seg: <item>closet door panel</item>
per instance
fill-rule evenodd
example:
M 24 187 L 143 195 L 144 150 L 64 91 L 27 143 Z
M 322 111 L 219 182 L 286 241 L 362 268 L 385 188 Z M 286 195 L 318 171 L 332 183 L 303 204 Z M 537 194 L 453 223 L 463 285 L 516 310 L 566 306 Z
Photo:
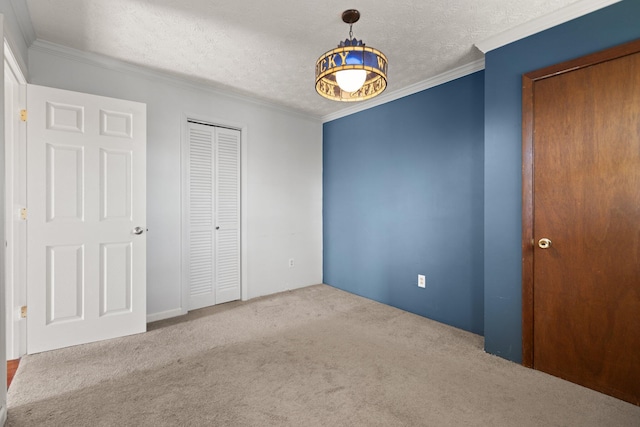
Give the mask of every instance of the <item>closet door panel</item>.
M 215 304 L 214 267 L 214 183 L 213 167 L 214 163 L 214 152 L 215 128 L 198 124 L 189 123 L 188 136 L 188 158 L 187 187 L 188 195 L 187 199 L 188 211 L 187 217 L 188 225 L 186 234 L 188 255 L 188 260 L 186 264 L 189 293 L 188 309 L 192 310 Z
M 216 237 L 216 304 L 240 299 L 240 150 L 240 131 L 217 127 L 216 132 L 216 220 L 217 224 Z

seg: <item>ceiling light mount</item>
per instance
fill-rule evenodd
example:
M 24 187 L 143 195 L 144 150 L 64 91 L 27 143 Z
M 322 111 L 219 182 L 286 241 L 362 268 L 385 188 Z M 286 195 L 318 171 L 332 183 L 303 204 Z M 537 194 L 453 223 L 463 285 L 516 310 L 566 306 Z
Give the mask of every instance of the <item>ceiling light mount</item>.
M 387 82 L 386 77 L 388 64 L 386 56 L 379 50 L 366 46 L 362 40 L 353 39 L 352 25 L 360 19 L 360 12 L 354 9 L 350 9 L 343 12 L 342 21 L 350 25 L 349 38 L 340 42 L 337 48 L 329 51 L 322 55 L 316 62 L 316 91 L 325 98 L 338 101 L 360 101 L 372 98 L 380 94 L 386 88 Z
M 360 18 L 360 13 L 358 10 L 354 9 L 350 9 L 345 11 L 342 13 L 342 21 L 346 23 L 352 25 L 352 24 L 357 22 Z

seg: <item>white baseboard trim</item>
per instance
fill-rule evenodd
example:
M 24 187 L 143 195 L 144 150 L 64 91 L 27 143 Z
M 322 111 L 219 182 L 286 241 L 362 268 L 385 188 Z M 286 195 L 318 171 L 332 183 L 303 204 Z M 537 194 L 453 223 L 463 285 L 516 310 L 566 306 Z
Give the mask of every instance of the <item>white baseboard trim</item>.
M 179 309 L 175 309 L 157 313 L 147 314 L 147 323 L 149 323 L 170 318 L 180 316 L 186 314 L 181 308 L 177 308 Z
M 0 408 L 0 426 L 4 426 L 7 420 L 7 413 L 6 402 L 4 402 L 4 403 Z

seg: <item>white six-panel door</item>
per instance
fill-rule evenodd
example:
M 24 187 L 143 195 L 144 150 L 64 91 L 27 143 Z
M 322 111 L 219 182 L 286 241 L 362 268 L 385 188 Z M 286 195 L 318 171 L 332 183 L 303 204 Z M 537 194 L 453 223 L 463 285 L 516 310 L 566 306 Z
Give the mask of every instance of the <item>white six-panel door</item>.
M 241 294 L 240 279 L 240 131 L 195 123 L 188 123 L 186 187 L 186 238 L 185 269 L 189 295 L 188 306 L 189 310 L 240 299 Z
M 142 332 L 146 331 L 146 108 L 145 104 L 37 86 L 27 85 L 27 126 L 27 352 L 33 353 Z

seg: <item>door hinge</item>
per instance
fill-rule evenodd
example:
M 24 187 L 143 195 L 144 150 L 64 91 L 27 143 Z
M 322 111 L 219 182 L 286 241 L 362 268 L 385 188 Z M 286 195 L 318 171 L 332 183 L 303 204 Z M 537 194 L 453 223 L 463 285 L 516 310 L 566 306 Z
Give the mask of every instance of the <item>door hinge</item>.
M 22 318 L 26 318 L 27 316 L 27 306 L 22 306 L 20 309 L 20 317 Z
M 21 208 L 20 213 L 20 218 L 23 220 L 27 220 L 27 208 Z
M 21 121 L 26 122 L 28 117 L 28 114 L 26 109 L 22 109 L 21 111 L 20 109 L 20 117 Z

